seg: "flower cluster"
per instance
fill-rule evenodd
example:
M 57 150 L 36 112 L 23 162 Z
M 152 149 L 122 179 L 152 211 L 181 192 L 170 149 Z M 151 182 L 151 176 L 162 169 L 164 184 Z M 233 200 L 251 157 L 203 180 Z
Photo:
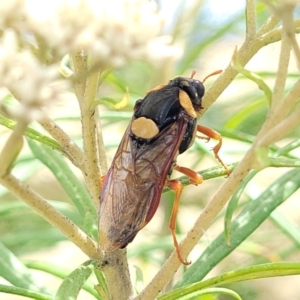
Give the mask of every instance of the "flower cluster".
M 44 43 L 47 48 L 60 57 L 66 54 L 83 49 L 89 54 L 93 54 L 94 58 L 108 66 L 116 67 L 122 65 L 128 58 L 146 58 L 151 59 L 157 56 L 171 56 L 176 53 L 176 49 L 167 45 L 168 39 L 159 37 L 162 25 L 162 19 L 158 13 L 155 3 L 147 0 L 112 0 L 108 1 L 88 0 L 55 0 L 49 1 L 21 0 L 13 0 L 1 5 L 0 14 L 5 16 L 0 22 L 0 27 L 12 27 L 18 32 L 32 35 L 36 41 Z
M 13 118 L 22 116 L 31 119 L 36 119 L 39 115 L 42 107 L 47 103 L 58 99 L 68 87 L 67 83 L 59 80 L 58 64 L 66 54 L 84 50 L 86 54 L 91 55 L 95 64 L 103 69 L 110 67 L 118 67 L 122 65 L 129 59 L 143 58 L 156 61 L 158 57 L 163 59 L 167 56 L 173 56 L 178 53 L 176 48 L 167 45 L 168 39 L 160 34 L 163 23 L 154 2 L 147 0 L 111 0 L 107 1 L 91 0 L 58 0 L 46 1 L 24 0 L 12 0 L 1 3 L 0 10 L 0 27 L 3 31 L 0 43 L 0 92 L 2 96 L 4 88 L 10 91 L 21 103 L 21 109 L 13 112 Z
M 20 101 L 21 105 L 19 108 L 9 111 L 11 117 L 18 119 L 22 118 L 27 120 L 38 119 L 41 115 L 41 107 L 55 99 L 57 100 L 61 97 L 68 86 L 66 81 L 59 80 L 59 70 L 54 65 L 50 66 L 45 66 L 41 64 L 39 60 L 35 57 L 31 51 L 24 49 L 20 52 L 16 33 L 11 30 L 6 30 L 3 35 L 0 44 L 0 79 L 1 95 L 4 96 L 9 91 Z

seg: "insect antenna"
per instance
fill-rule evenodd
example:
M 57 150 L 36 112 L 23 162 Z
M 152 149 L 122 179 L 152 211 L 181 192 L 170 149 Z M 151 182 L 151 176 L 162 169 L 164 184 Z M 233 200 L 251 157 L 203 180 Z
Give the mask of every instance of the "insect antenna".
M 208 75 L 203 79 L 202 83 L 204 83 L 209 77 L 220 74 L 223 70 L 217 70 L 212 73 Z M 194 69 L 191 74 L 191 77 L 189 78 L 193 79 L 196 73 L 196 72 Z
M 191 74 L 191 79 L 193 79 L 193 78 L 196 73 L 196 71 L 194 69 Z
M 214 75 L 216 75 L 220 74 L 223 70 L 219 70 L 215 71 L 204 78 L 202 82 L 203 83 L 210 77 Z

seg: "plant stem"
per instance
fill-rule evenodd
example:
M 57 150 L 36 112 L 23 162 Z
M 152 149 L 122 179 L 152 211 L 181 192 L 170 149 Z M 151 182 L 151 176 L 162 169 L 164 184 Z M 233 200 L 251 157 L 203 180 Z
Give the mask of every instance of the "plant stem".
M 98 118 L 99 126 L 97 126 L 97 137 L 98 135 L 97 144 L 99 156 L 99 160 L 100 174 L 102 176 L 106 174 L 108 170 L 108 168 L 106 154 L 103 137 L 101 124 L 100 120 L 100 117 Z M 98 111 L 96 111 L 97 116 L 98 115 Z
M 246 39 L 250 39 L 254 37 L 256 33 L 256 14 L 255 1 L 253 0 L 247 0 L 246 3 Z
M 104 274 L 106 279 L 106 283 L 108 287 L 110 300 L 128 300 L 133 293 L 133 289 L 131 284 L 126 252 L 126 250 L 114 250 L 116 251 L 106 253 L 101 265 L 99 267 Z
M 283 30 L 282 35 L 281 49 L 280 53 L 279 64 L 276 75 L 276 77 L 273 94 L 271 106 L 271 110 L 276 109 L 279 103 L 282 99 L 284 94 L 284 90 L 287 76 L 290 57 L 291 46 L 289 42 L 289 39 L 285 30 Z
M 269 131 L 260 141 L 258 144 L 259 147 L 266 147 L 272 143 L 276 142 L 276 141 L 290 133 L 300 122 L 300 117 L 299 119 L 300 111 L 299 109 L 292 114 L 286 118 Z
M 46 116 L 44 116 L 42 120 L 39 121 L 40 125 L 59 143 L 62 148 L 64 152 L 68 154 L 68 156 L 73 164 L 82 170 L 84 170 L 83 159 L 83 154 L 79 147 L 75 144 L 75 143 L 54 121 Z
M 75 76 L 79 79 L 74 83 L 74 87 L 77 96 L 81 111 L 82 123 L 82 131 L 84 152 L 85 178 L 89 191 L 93 199 L 96 209 L 99 210 L 100 178 L 100 168 L 102 174 L 106 173 L 107 169 L 105 151 L 98 115 L 94 104 L 97 94 L 100 75 L 100 71 L 94 72 L 88 72 L 87 57 L 80 52 L 72 56 L 72 60 Z M 126 251 L 118 250 L 107 254 L 98 267 L 103 273 L 105 277 L 111 300 L 117 300 L 128 299 L 132 294 L 132 290 L 126 254 Z M 84 80 L 82 74 L 88 74 L 86 80 Z M 93 65 L 92 62 L 88 65 Z M 99 162 L 99 157 L 101 158 Z
M 74 87 L 78 100 L 81 112 L 82 131 L 84 154 L 84 165 L 83 172 L 87 186 L 96 208 L 98 210 L 99 205 L 100 177 L 97 148 L 97 123 L 95 119 L 95 111 L 92 107 L 96 97 L 98 88 L 99 72 L 92 73 L 85 79 L 80 75 L 86 72 L 88 68 L 87 57 L 84 53 L 80 52 L 73 55 L 71 57 L 73 67 L 75 76 L 78 75 Z

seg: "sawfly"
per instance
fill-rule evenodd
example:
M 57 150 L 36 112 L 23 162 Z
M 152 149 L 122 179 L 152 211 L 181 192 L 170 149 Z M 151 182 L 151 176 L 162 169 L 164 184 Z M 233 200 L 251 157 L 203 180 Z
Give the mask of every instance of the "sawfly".
M 210 128 L 197 124 L 197 117 L 202 109 L 202 99 L 205 89 L 202 82 L 193 78 L 195 71 L 191 77 L 176 77 L 167 84 L 158 86 L 149 91 L 144 98 L 139 100 L 135 103 L 133 116 L 128 126 L 117 150 L 111 166 L 106 176 L 102 178 L 101 183 L 102 189 L 100 197 L 99 232 L 100 248 L 106 252 L 124 248 L 134 239 L 136 235 L 152 218 L 158 207 L 163 189 L 167 187 L 175 191 L 175 198 L 169 227 L 171 231 L 175 248 L 181 263 L 188 264 L 181 254 L 176 237 L 175 230 L 179 201 L 183 186 L 179 180 L 170 180 L 171 171 L 176 170 L 188 176 L 191 183 L 196 185 L 202 183 L 203 178 L 193 170 L 177 165 L 176 160 L 177 156 L 187 150 L 193 143 L 199 132 L 205 135 L 206 139 L 213 138 L 219 142 L 213 149 L 216 158 L 229 174 L 228 170 L 219 157 L 218 152 L 222 144 L 222 139 L 220 134 Z

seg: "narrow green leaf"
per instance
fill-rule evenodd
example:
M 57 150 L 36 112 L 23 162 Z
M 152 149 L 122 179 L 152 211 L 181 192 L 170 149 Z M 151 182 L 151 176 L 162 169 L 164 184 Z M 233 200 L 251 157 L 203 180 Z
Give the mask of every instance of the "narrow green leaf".
M 179 297 L 181 297 L 184 295 L 188 295 L 202 289 L 205 289 L 209 287 L 237 282 L 256 279 L 263 278 L 267 278 L 280 276 L 299 275 L 300 273 L 300 262 L 279 262 L 275 263 L 262 264 L 248 267 L 228 272 L 201 282 L 193 283 L 166 293 L 162 295 L 157 299 L 162 300 L 168 300 L 183 299 Z
M 70 275 L 66 277 L 60 286 L 54 298 L 54 300 L 75 300 L 77 297 L 84 284 L 91 274 L 94 268 L 91 259 L 83 264 L 73 271 Z
M 29 262 L 24 262 L 24 263 L 28 268 L 45 272 L 46 273 L 53 275 L 62 279 L 66 278 L 70 272 L 69 270 L 63 269 L 60 266 L 48 263 L 48 262 L 28 261 Z M 85 283 L 82 287 L 82 289 L 93 295 L 96 299 L 100 299 L 99 295 L 91 284 Z
M 225 129 L 234 131 L 235 130 L 239 127 L 239 125 L 243 123 L 249 116 L 250 115 L 256 115 L 257 112 L 263 109 L 266 105 L 265 104 L 265 100 L 264 102 L 262 98 L 257 100 L 253 101 L 246 106 L 246 107 L 241 109 L 237 112 L 230 118 L 227 121 L 226 126 L 225 124 Z M 243 132 L 241 138 L 244 139 L 244 135 L 249 136 L 248 141 L 250 140 L 250 141 L 254 139 L 255 138 Z
M 240 300 L 242 300 L 238 293 L 237 293 L 232 290 L 224 288 L 210 288 L 208 289 L 195 291 L 190 293 L 183 296 L 179 296 L 179 295 L 175 298 L 171 296 L 167 298 L 163 298 L 166 300 L 173 300 L 171 299 L 178 300 L 183 300 L 196 299 L 196 297 L 200 297 L 202 298 L 197 298 L 198 299 L 203 299 L 205 298 L 200 296 L 211 295 L 215 295 L 220 294 L 230 296 L 233 298 Z M 160 299 L 162 298 L 157 298 Z M 213 298 L 216 299 L 218 298 Z
M 288 172 L 278 179 L 261 194 L 256 200 L 249 203 L 232 223 L 231 228 L 231 247 L 228 246 L 225 237 L 224 233 L 221 233 L 206 249 L 199 258 L 187 271 L 176 285 L 177 288 L 188 284 L 202 280 L 207 274 L 216 265 L 225 257 L 230 253 L 254 231 L 260 226 L 260 225 L 270 214 L 274 210 L 282 203 L 290 197 L 300 186 L 300 182 L 299 178 L 300 174 L 300 169 L 295 169 Z
M 106 283 L 104 275 L 101 270 L 101 266 L 100 268 L 99 265 L 97 261 L 94 261 L 94 272 L 96 277 L 98 281 L 98 283 L 95 287 L 95 288 L 100 296 L 101 299 L 104 300 L 110 300 L 108 288 Z
M 260 76 L 243 68 L 238 59 L 237 50 L 237 48 L 236 47 L 232 58 L 231 66 L 236 70 L 242 74 L 249 79 L 256 83 L 258 86 L 263 92 L 265 96 L 268 103 L 269 107 L 271 106 L 272 95 L 272 91 L 271 90 L 268 86 L 263 80 Z
M 227 129 L 227 125 L 225 125 L 225 129 L 223 128 L 218 128 L 217 132 L 218 131 L 221 134 L 223 138 L 226 137 L 230 138 L 234 140 L 240 141 L 248 143 L 253 143 L 255 136 L 235 129 L 231 129 L 232 127 L 234 128 L 235 126 L 236 125 L 231 126 L 233 125 L 229 124 L 229 129 Z M 230 120 L 229 121 L 230 123 Z
M 29 138 L 37 141 L 52 148 L 61 152 L 64 152 L 58 142 L 53 139 L 48 137 L 29 127 L 28 127 L 25 132 L 25 136 Z M 12 120 L 7 118 L 0 114 L 0 125 L 2 125 L 10 129 L 14 129 L 16 125 L 16 122 Z
M 2 277 L 13 285 L 21 288 L 31 290 L 35 290 L 42 293 L 48 293 L 47 289 L 40 284 L 37 278 L 27 269 L 25 265 L 20 262 L 16 256 L 10 251 L 0 242 L 0 276 Z
M 269 157 L 268 159 L 269 163 L 269 167 L 277 167 L 275 168 L 284 167 L 290 167 L 288 168 L 300 167 L 300 163 L 299 159 L 279 158 L 275 158 Z M 203 180 L 207 180 L 223 176 L 223 177 L 227 175 L 227 174 L 223 167 L 219 166 L 220 167 L 214 167 L 203 170 L 198 172 L 203 178 Z M 188 176 L 182 176 L 178 178 L 177 179 L 185 186 L 189 185 L 191 184 Z M 236 163 L 232 163 L 228 165 L 226 165 L 229 171 L 232 172 L 238 163 L 237 161 Z M 164 188 L 163 193 L 171 190 L 169 188 Z
M 51 300 L 54 298 L 50 295 L 45 294 L 38 292 L 37 292 L 27 289 L 17 287 L 13 286 L 8 286 L 0 284 L 0 294 L 3 293 L 11 294 L 14 295 L 18 295 L 37 300 Z
M 257 173 L 257 171 L 252 171 L 244 180 L 239 187 L 232 196 L 228 204 L 225 215 L 224 220 L 224 230 L 225 236 L 228 246 L 230 246 L 231 232 L 231 222 L 233 214 L 237 207 L 238 203 L 239 200 L 245 188 L 249 182 Z
M 270 157 L 268 158 L 269 164 L 269 166 L 276 167 L 287 167 L 291 168 L 295 167 L 299 168 L 300 167 L 300 163 L 299 159 L 295 159 L 281 158 L 274 158 Z
M 214 167 L 203 170 L 198 172 L 203 178 L 203 180 L 207 180 L 223 176 L 223 177 L 227 176 L 227 173 L 222 166 L 217 166 L 219 167 Z M 177 179 L 185 186 L 188 185 L 190 185 L 190 182 L 189 177 L 185 176 L 182 176 Z M 227 166 L 227 167 L 230 172 L 234 169 L 237 164 L 238 163 L 233 163 L 228 165 Z M 167 187 L 165 190 L 169 190 Z
M 285 155 L 289 153 L 293 150 L 299 147 L 300 147 L 300 139 L 296 139 L 298 140 L 295 140 L 291 142 L 285 146 L 277 150 L 274 156 L 277 157 L 283 155 Z
M 32 151 L 37 158 L 50 169 L 59 182 L 67 193 L 73 202 L 81 216 L 84 218 L 86 227 L 85 229 L 88 234 L 92 236 L 96 240 L 98 237 L 97 214 L 95 208 L 91 199 L 86 189 L 72 171 L 61 155 L 54 151 L 50 148 L 42 145 L 34 141 L 28 139 L 28 143 Z

